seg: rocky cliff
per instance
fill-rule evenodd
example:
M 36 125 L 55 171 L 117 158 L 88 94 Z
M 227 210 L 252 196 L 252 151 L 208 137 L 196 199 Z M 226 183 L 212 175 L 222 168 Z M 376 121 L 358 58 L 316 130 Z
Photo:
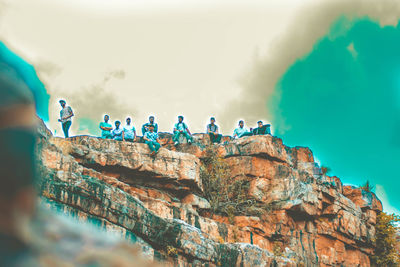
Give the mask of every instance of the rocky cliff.
M 210 145 L 208 136 L 196 133 L 194 145 L 183 144 L 176 148 L 172 145 L 171 134 L 161 134 L 162 147 L 155 158 L 151 157 L 147 145 L 140 143 L 131 143 L 100 139 L 95 137 L 81 136 L 65 139 L 55 137 L 42 125 L 39 129 L 40 137 L 38 149 L 41 178 L 40 185 L 41 198 L 48 205 L 82 221 L 90 221 L 109 231 L 118 232 L 131 242 L 138 243 L 147 257 L 166 262 L 167 266 L 370 266 L 369 256 L 374 250 L 372 241 L 375 235 L 376 214 L 383 209 L 381 203 L 373 193 L 341 184 L 340 178 L 326 176 L 314 161 L 312 152 L 307 148 L 285 146 L 281 139 L 271 136 L 256 136 L 233 140 L 225 136 L 222 144 Z M 228 167 L 231 181 L 239 179 L 246 182 L 246 195 L 257 207 L 258 213 L 224 213 L 214 211 L 207 196 L 202 174 L 209 149 L 216 151 L 218 156 Z

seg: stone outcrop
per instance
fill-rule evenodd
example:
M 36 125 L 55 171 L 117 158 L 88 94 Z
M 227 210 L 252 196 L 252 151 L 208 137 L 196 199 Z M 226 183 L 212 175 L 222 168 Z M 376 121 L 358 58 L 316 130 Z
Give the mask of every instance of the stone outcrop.
M 222 143 L 213 147 L 229 167 L 231 176 L 247 180 L 249 184 L 247 195 L 266 209 L 262 216 L 235 216 L 229 218 L 223 214 L 212 214 L 209 201 L 205 197 L 200 171 L 207 147 L 211 146 L 207 135 L 196 133 L 194 144 L 183 144 L 176 148 L 172 145 L 171 134 L 161 134 L 162 147 L 156 157 L 152 158 L 146 144 L 122 142 L 86 136 L 80 136 L 64 139 L 55 137 L 43 126 L 38 129 L 41 137 L 38 146 L 41 176 L 40 189 L 42 197 L 66 213 L 91 221 L 96 218 L 104 228 L 121 232 L 133 242 L 137 240 L 146 255 L 151 258 L 165 261 L 169 266 L 370 266 L 369 256 L 373 253 L 373 240 L 375 233 L 376 216 L 382 209 L 381 203 L 374 194 L 349 186 L 343 186 L 338 177 L 330 177 L 323 174 L 309 149 L 302 147 L 292 148 L 284 145 L 281 139 L 271 136 L 256 136 L 233 140 L 229 137 L 224 137 Z

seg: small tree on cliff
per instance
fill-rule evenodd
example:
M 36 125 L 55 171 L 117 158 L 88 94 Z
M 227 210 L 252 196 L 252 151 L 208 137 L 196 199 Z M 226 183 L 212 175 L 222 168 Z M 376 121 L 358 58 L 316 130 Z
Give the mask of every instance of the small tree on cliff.
M 369 180 L 367 180 L 364 185 L 360 186 L 359 188 L 367 192 L 373 192 L 374 190 L 374 186 L 370 184 L 372 183 L 369 182 Z
M 382 211 L 377 217 L 376 229 L 375 250 L 375 254 L 372 259 L 373 266 L 383 266 L 392 267 L 400 265 L 400 257 L 399 252 L 396 247 L 396 230 L 400 228 L 396 226 L 396 222 L 400 222 L 400 216 L 393 214 L 390 215 Z
M 249 183 L 250 182 L 243 178 L 237 178 L 231 177 L 230 168 L 223 158 L 218 155 L 216 150 L 209 146 L 206 151 L 206 155 L 202 160 L 203 166 L 201 167 L 200 174 L 204 189 L 204 196 L 210 203 L 212 212 L 227 215 L 232 221 L 235 215 L 260 215 L 264 212 L 263 208 L 257 206 L 257 202 L 252 198 L 248 196 Z

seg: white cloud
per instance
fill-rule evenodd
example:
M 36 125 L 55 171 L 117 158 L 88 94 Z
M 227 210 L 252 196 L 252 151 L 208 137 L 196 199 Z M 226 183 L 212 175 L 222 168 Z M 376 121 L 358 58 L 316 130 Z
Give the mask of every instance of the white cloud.
M 389 201 L 386 193 L 383 186 L 378 184 L 377 183 L 375 192 L 378 197 L 382 202 L 383 206 L 383 210 L 387 213 L 391 214 L 392 213 L 396 213 L 394 214 L 400 215 L 400 211 L 398 207 L 394 207 Z

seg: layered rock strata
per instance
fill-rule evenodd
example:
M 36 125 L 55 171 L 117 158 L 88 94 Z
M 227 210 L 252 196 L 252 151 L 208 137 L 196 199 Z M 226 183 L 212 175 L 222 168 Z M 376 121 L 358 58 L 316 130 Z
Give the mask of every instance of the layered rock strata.
M 147 145 L 140 143 L 132 143 L 82 136 L 65 139 L 55 137 L 43 126 L 39 129 L 40 137 L 38 150 L 41 175 L 40 190 L 42 197 L 55 204 L 64 213 L 78 217 L 82 220 L 92 221 L 95 217 L 98 225 L 111 231 L 116 228 L 132 242 L 138 240 L 146 256 L 165 262 L 170 266 L 370 266 L 369 256 L 373 253 L 373 240 L 375 233 L 376 216 L 382 209 L 381 203 L 373 193 L 342 184 L 339 178 L 323 175 L 309 148 L 285 146 L 281 139 L 271 136 L 255 136 L 234 140 L 225 136 L 221 144 L 212 146 L 207 135 L 196 133 L 194 144 L 183 144 L 176 148 L 172 145 L 171 134 L 161 134 L 162 147 L 155 158 L 151 157 Z M 200 171 L 206 150 L 211 146 L 229 167 L 231 176 L 249 180 L 248 196 L 266 209 L 262 216 L 235 216 L 229 218 L 223 214 L 213 214 L 210 209 L 210 203 L 205 197 Z

